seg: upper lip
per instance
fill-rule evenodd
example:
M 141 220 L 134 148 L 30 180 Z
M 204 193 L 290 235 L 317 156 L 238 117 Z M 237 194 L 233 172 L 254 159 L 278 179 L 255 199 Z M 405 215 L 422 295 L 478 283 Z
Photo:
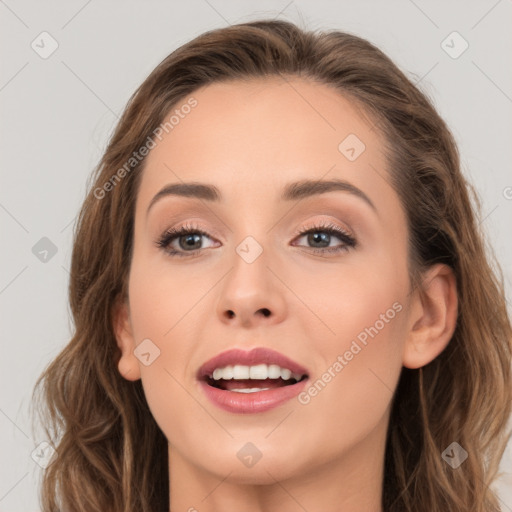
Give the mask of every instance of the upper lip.
M 205 362 L 199 369 L 197 373 L 198 380 L 211 375 L 216 368 L 221 368 L 230 365 L 242 365 L 251 366 L 261 364 L 265 364 L 269 365 L 274 364 L 283 368 L 287 368 L 294 373 L 304 375 L 308 375 L 308 371 L 299 364 L 282 354 L 271 349 L 262 347 L 258 347 L 248 351 L 237 349 L 231 349 L 223 352 Z

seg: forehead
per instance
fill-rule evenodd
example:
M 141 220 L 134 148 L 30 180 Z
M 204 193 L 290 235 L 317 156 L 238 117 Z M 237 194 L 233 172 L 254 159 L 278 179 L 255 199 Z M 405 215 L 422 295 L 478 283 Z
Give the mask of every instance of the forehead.
M 138 208 L 148 204 L 162 186 L 183 181 L 211 182 L 232 198 L 244 196 L 244 201 L 260 201 L 270 197 L 273 191 L 278 196 L 284 184 L 302 179 L 343 178 L 368 191 L 368 195 L 379 196 L 379 188 L 386 184 L 385 158 L 381 139 L 372 122 L 356 103 L 330 86 L 298 78 L 277 78 L 217 83 L 199 89 L 174 106 L 163 121 L 174 118 L 146 158 L 138 199 Z M 194 108 L 181 108 L 192 99 L 196 102 Z

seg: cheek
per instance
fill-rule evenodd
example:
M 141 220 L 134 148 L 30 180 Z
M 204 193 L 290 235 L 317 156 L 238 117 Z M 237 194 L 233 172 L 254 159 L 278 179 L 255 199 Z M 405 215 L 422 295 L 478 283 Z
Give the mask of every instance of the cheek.
M 314 351 L 322 355 L 325 364 L 332 362 L 332 353 L 341 354 L 350 349 L 351 342 L 357 339 L 361 346 L 369 346 L 372 339 L 376 341 L 372 344 L 384 350 L 397 335 L 399 323 L 395 320 L 400 317 L 408 286 L 406 263 L 401 254 L 368 252 L 364 253 L 354 253 L 338 264 L 324 265 L 308 262 L 309 268 L 303 268 L 299 263 L 288 271 L 287 280 L 294 283 L 293 287 L 296 294 L 302 301 L 301 309 L 290 311 L 290 315 L 296 315 L 306 330 L 307 336 L 300 339 L 315 340 Z
M 187 270 L 186 266 L 172 265 L 161 252 L 141 247 L 135 252 L 132 264 L 129 283 L 130 304 L 133 326 L 139 337 L 158 340 L 162 343 L 168 344 L 174 333 L 182 328 L 182 322 L 190 322 L 189 313 L 195 314 L 193 307 L 206 292 L 208 284 L 206 279 L 200 277 L 198 272 Z
M 190 385 L 184 378 L 183 372 L 190 360 L 191 354 L 187 350 L 186 337 L 175 329 L 165 334 L 176 322 L 172 320 L 173 314 L 164 307 L 158 301 L 152 302 L 156 298 L 153 294 L 149 294 L 148 301 L 140 301 L 136 314 L 132 314 L 132 321 L 136 343 L 142 347 L 142 339 L 146 344 L 141 361 L 144 361 L 144 353 L 149 353 L 149 364 L 139 362 L 141 380 L 145 397 L 152 416 L 167 439 L 177 440 L 178 444 L 185 443 L 191 431 L 190 424 L 196 425 L 201 423 L 196 419 L 191 422 L 190 417 L 194 404 L 187 389 Z M 135 300 L 132 308 L 137 308 Z
M 396 317 L 377 332 L 372 330 L 374 323 L 361 327 L 364 323 L 357 326 L 352 322 L 350 328 L 356 334 L 352 336 L 344 334 L 338 338 L 336 343 L 323 346 L 321 359 L 326 363 L 320 367 L 315 367 L 318 371 L 298 398 L 296 408 L 293 415 L 294 428 L 282 431 L 273 441 L 286 446 L 315 446 L 314 456 L 305 450 L 303 463 L 322 464 L 322 462 L 351 452 L 351 448 L 359 445 L 369 439 L 370 444 L 377 453 L 381 446 L 373 433 L 383 442 L 382 433 L 386 431 L 391 404 L 402 367 L 401 360 L 400 338 L 402 334 L 400 326 L 401 321 Z M 357 336 L 362 333 L 367 337 L 363 344 Z M 320 439 L 329 439 L 329 442 L 319 442 Z M 337 324 L 341 331 L 344 323 Z
M 378 415 L 384 411 L 386 402 L 390 399 L 402 366 L 402 355 L 405 338 L 404 306 L 403 302 L 385 293 L 380 296 L 375 294 L 368 300 L 358 301 L 358 297 L 354 297 L 352 301 L 333 324 L 336 335 L 318 340 L 316 347 L 321 365 L 315 365 L 316 390 L 310 390 L 319 407 L 330 407 L 333 412 L 337 411 L 342 416 L 346 410 L 362 414 L 366 412 Z
M 184 442 L 191 433 L 191 424 L 201 425 L 201 415 L 205 413 L 198 407 L 194 410 L 195 403 L 188 391 L 191 386 L 192 372 L 191 365 L 197 342 L 204 342 L 204 336 L 199 336 L 197 330 L 198 325 L 197 316 L 205 316 L 204 304 L 200 300 L 207 292 L 207 284 L 186 272 L 171 272 L 159 263 L 143 261 L 135 258 L 132 265 L 129 288 L 132 325 L 136 346 L 144 340 L 148 348 L 150 364 L 139 363 L 145 396 L 153 417 L 167 438 Z M 208 311 L 211 316 L 211 307 Z
M 403 345 L 405 341 L 405 307 L 407 284 L 406 267 L 398 262 L 392 265 L 390 260 L 379 259 L 367 265 L 345 267 L 325 274 L 317 273 L 314 280 L 308 280 L 303 284 L 302 295 L 315 313 L 316 317 L 308 314 L 302 325 L 314 353 L 314 377 L 299 399 L 303 408 L 296 417 L 304 427 L 301 432 L 310 432 L 312 443 L 314 437 L 319 435 L 320 429 L 326 429 L 336 436 L 336 447 L 331 444 L 331 449 L 341 449 L 362 439 L 384 418 L 391 401 L 401 371 Z M 327 414 L 329 419 L 328 426 L 322 424 Z

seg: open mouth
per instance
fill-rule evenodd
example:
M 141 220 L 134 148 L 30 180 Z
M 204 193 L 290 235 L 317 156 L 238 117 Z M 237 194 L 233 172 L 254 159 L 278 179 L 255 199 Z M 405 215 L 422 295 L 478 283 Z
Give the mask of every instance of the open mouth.
M 249 351 L 238 349 L 231 349 L 221 353 L 204 363 L 197 371 L 196 376 L 208 398 L 216 405 L 230 412 L 241 413 L 249 413 L 262 412 L 280 405 L 293 398 L 306 385 L 305 381 L 309 379 L 309 373 L 306 368 L 283 354 L 267 347 L 257 347 Z
M 307 375 L 302 375 L 298 380 L 294 378 L 286 379 L 286 380 L 280 377 L 272 379 L 271 378 L 261 379 L 233 379 L 229 380 L 223 379 L 215 380 L 208 376 L 204 378 L 207 384 L 218 389 L 234 392 L 247 393 L 259 392 L 293 385 L 307 378 Z
M 237 414 L 251 414 L 262 413 L 283 405 L 296 397 L 307 384 L 310 373 L 305 367 L 286 356 L 266 347 L 259 347 L 248 351 L 237 349 L 232 349 L 219 354 L 203 364 L 197 371 L 196 376 L 205 395 L 213 404 L 227 412 Z

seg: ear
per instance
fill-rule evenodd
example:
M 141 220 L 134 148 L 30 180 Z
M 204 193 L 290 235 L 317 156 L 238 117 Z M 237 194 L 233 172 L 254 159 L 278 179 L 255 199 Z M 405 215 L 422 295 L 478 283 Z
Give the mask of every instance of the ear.
M 446 347 L 451 339 L 456 327 L 458 302 L 457 297 L 456 279 L 453 270 L 445 264 L 436 264 L 426 272 L 421 289 L 414 292 L 410 310 L 410 326 L 403 353 L 403 365 L 408 368 L 413 369 L 422 367 L 434 360 Z
M 113 321 L 113 327 L 117 344 L 121 352 L 121 357 L 118 363 L 118 369 L 121 375 L 127 380 L 134 381 L 141 378 L 140 368 L 138 359 L 134 356 L 134 350 L 136 346 L 132 328 L 129 310 L 129 305 L 127 301 L 118 300 L 114 306 Z

